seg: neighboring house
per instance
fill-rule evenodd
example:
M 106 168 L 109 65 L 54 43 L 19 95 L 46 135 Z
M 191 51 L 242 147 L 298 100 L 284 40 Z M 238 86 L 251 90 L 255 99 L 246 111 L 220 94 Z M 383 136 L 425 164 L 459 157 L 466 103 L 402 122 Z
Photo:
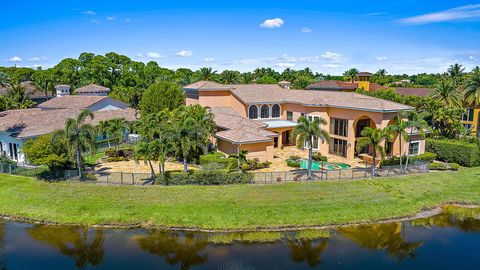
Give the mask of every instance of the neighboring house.
M 337 91 L 348 92 L 353 92 L 358 89 L 362 89 L 368 92 L 374 92 L 383 89 L 387 89 L 389 88 L 375 83 L 370 82 L 370 78 L 373 74 L 366 72 L 361 72 L 357 74 L 357 79 L 353 83 L 344 81 L 328 80 L 321 81 L 308 85 L 307 88 L 309 90 Z
M 332 139 L 330 144 L 314 141 L 314 151 L 342 156 L 350 160 L 361 154 L 365 155 L 372 154 L 372 149 L 367 149 L 357 152 L 355 148 L 356 140 L 361 136 L 360 132 L 366 126 L 383 128 L 396 122 L 397 111 L 408 110 L 413 108 L 401 104 L 351 92 L 329 91 L 291 90 L 275 84 L 226 85 L 205 81 L 200 81 L 184 87 L 187 105 L 198 104 L 209 108 L 213 114 L 218 129 L 214 136 L 218 150 L 227 154 L 236 154 L 240 149 L 249 150 L 249 158 L 257 158 L 263 161 L 272 161 L 274 148 L 281 148 L 285 145 L 295 145 L 291 137 L 291 133 L 299 117 L 304 116 L 309 118 L 322 117 L 327 121 L 327 125 L 323 127 L 330 132 Z M 425 151 L 425 140 L 415 133 L 409 154 L 419 154 Z M 388 155 L 399 155 L 400 142 L 398 138 L 393 142 L 387 144 Z M 404 154 L 409 150 L 407 142 L 402 142 Z
M 129 121 L 136 121 L 136 110 L 128 108 L 126 104 L 108 97 L 90 96 L 64 96 L 51 99 L 41 104 L 36 108 L 17 110 L 11 110 L 0 112 L 0 153 L 5 155 L 11 159 L 18 162 L 24 162 L 25 159 L 21 149 L 25 140 L 64 129 L 66 120 L 75 117 L 84 109 L 90 109 L 94 114 L 94 119 L 86 121 L 96 126 L 99 121 L 117 118 L 123 118 Z
M 24 88 L 26 93 L 29 97 L 29 98 L 38 103 L 42 102 L 48 99 L 50 99 L 54 97 L 53 93 L 50 92 L 46 94 L 38 89 L 32 81 L 27 81 L 20 83 Z M 8 95 L 9 89 L 10 88 L 0 88 L 0 95 Z
M 90 84 L 76 89 L 74 92 L 75 93 L 80 96 L 107 96 L 110 91 L 110 89 L 106 87 L 101 86 L 94 84 Z
M 467 107 L 465 112 L 462 117 L 462 124 L 469 130 L 471 130 L 472 135 L 480 139 L 480 107 L 470 106 L 468 109 Z M 414 88 L 396 87 L 396 93 L 400 95 L 409 96 L 427 97 L 433 93 L 435 89 L 429 88 Z

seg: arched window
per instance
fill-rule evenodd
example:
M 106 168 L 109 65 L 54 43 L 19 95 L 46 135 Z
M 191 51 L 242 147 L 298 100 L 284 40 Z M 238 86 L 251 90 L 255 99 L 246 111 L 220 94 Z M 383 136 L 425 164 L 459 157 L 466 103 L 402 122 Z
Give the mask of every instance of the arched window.
M 269 118 L 269 113 L 270 109 L 268 105 L 262 105 L 261 108 L 261 118 Z
M 258 117 L 258 109 L 256 105 L 251 105 L 249 108 L 249 118 L 252 119 L 257 119 Z
M 272 107 L 272 118 L 279 118 L 280 116 L 280 106 L 278 104 L 274 104 Z

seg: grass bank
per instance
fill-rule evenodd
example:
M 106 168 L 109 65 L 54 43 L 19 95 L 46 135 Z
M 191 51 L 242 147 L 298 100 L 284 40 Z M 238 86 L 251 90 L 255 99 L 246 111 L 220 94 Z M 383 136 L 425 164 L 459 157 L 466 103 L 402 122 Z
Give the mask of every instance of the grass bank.
M 294 183 L 262 186 L 257 185 L 209 186 L 151 186 L 147 187 L 125 186 L 105 186 L 81 183 L 47 183 L 20 176 L 0 175 L 0 214 L 37 220 L 46 220 L 61 223 L 72 223 L 89 225 L 100 224 L 134 224 L 209 229 L 243 229 L 310 226 L 368 222 L 413 215 L 423 209 L 450 202 L 480 204 L 480 168 L 472 168 L 454 172 L 447 172 L 389 178 L 379 178 L 374 180 L 330 181 L 307 183 Z

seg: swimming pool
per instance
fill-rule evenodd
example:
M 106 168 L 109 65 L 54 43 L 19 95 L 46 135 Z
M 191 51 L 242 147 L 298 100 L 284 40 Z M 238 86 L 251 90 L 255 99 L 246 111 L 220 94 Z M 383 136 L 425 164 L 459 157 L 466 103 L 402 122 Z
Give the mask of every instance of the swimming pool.
M 333 163 L 325 162 L 313 161 L 312 164 L 312 169 L 313 171 L 328 170 L 336 170 L 350 168 L 351 166 L 347 164 L 343 163 Z M 300 166 L 301 169 L 307 169 L 308 167 L 308 160 L 302 160 Z

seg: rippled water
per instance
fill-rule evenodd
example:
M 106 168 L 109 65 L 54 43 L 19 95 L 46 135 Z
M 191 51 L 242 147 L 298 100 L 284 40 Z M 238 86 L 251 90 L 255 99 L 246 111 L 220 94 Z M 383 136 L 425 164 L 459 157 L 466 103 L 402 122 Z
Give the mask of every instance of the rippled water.
M 220 269 L 224 270 L 251 269 L 442 269 L 480 269 L 480 220 L 472 218 L 461 219 L 449 214 L 442 214 L 436 217 L 408 222 L 346 227 L 327 231 L 310 231 L 279 233 L 210 234 L 136 229 L 132 230 L 112 230 L 77 227 L 64 227 L 6 222 L 0 222 L 0 269 L 190 269 Z

